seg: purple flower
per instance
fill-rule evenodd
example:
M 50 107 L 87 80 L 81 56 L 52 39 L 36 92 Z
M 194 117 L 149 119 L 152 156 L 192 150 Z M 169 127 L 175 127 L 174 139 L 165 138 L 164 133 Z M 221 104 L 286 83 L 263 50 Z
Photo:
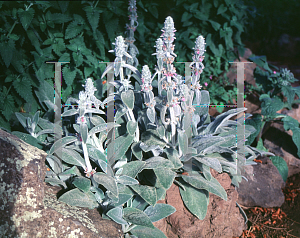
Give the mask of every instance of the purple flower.
M 207 88 L 208 84 L 206 81 L 204 84 Z

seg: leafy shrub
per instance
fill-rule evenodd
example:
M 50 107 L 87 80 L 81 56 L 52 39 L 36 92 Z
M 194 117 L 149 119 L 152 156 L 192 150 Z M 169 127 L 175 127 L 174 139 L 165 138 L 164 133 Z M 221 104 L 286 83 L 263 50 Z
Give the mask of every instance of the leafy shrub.
M 245 108 L 233 109 L 216 117 L 211 119 L 208 113 L 208 107 L 210 103 L 209 92 L 200 88 L 199 79 L 204 67 L 205 39 L 201 36 L 197 37 L 194 48 L 193 62 L 190 66 L 192 74 L 190 81 L 185 82 L 176 70 L 173 64 L 176 56 L 173 43 L 176 34 L 172 17 L 166 17 L 162 36 L 156 42 L 157 65 L 152 76 L 148 65 L 143 65 L 141 73 L 129 63 L 130 55 L 122 35 L 116 38 L 114 52 L 116 56 L 114 62 L 107 67 L 102 76 L 114 69 L 114 77 L 120 79 L 110 83 L 118 90 L 101 101 L 94 94 L 96 90 L 92 78 L 86 79 L 85 90 L 79 93 L 79 100 L 70 98 L 78 105 L 63 112 L 63 118 L 75 117 L 73 128 L 77 132 L 77 136 L 65 131 L 66 136 L 55 142 L 47 152 L 48 169 L 45 181 L 51 184 L 60 186 L 65 189 L 59 200 L 75 206 L 94 208 L 101 208 L 103 217 L 109 218 L 122 225 L 127 237 L 139 237 L 146 235 L 153 237 L 165 237 L 165 235 L 151 224 L 175 212 L 172 206 L 165 204 L 156 204 L 158 200 L 163 199 L 173 182 L 179 186 L 182 199 L 188 210 L 201 220 L 205 218 L 209 201 L 209 191 L 226 200 L 227 196 L 226 191 L 210 173 L 211 168 L 221 173 L 225 172 L 229 174 L 235 187 L 241 180 L 241 170 L 243 165 L 254 164 L 253 160 L 259 155 L 270 154 L 247 146 L 242 149 L 244 138 L 244 130 L 240 131 L 236 142 L 236 128 L 242 128 L 243 116 L 233 122 L 230 118 L 246 110 Z M 101 115 L 105 114 L 103 109 L 112 102 L 116 103 L 114 122 L 105 122 Z M 40 141 L 30 122 L 40 125 L 39 117 L 35 115 L 33 119 L 18 118 L 28 127 L 28 131 Z M 246 138 L 256 130 L 249 125 L 244 128 Z M 113 129 L 115 138 L 111 142 L 108 133 Z M 135 88 L 131 84 L 131 77 L 136 79 Z M 157 75 L 157 84 L 152 83 Z

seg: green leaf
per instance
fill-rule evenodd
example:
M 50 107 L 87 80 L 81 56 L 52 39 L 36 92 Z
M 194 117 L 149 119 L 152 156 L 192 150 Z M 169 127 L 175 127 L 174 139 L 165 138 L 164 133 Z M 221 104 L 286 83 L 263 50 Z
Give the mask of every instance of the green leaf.
M 63 168 L 62 162 L 55 156 L 51 155 L 47 155 L 46 159 L 49 164 L 54 172 L 54 173 L 58 174 L 62 172 Z
M 141 185 L 129 185 L 130 189 L 131 188 L 137 193 L 148 203 L 153 206 L 154 206 L 157 201 L 157 195 L 156 190 L 155 188 L 151 186 Z
M 150 6 L 149 9 L 152 15 L 157 19 L 158 19 L 158 11 L 156 7 L 157 6 Z
M 117 184 L 115 178 L 112 177 L 104 173 L 98 172 L 94 174 L 93 177 L 96 182 L 102 185 L 108 190 L 115 196 L 118 197 L 118 191 Z
M 82 32 L 84 25 L 77 25 L 79 24 L 75 21 L 72 21 L 68 26 L 65 33 L 65 39 L 70 39 L 75 37 Z
M 139 184 L 139 181 L 129 176 L 125 175 L 121 175 L 117 180 L 117 182 L 122 184 L 125 185 L 132 185 Z
M 10 64 L 13 57 L 13 56 L 15 49 L 15 44 L 13 40 L 11 39 L 7 42 L 1 42 L 0 45 L 0 50 L 1 56 L 7 68 L 8 68 Z
M 148 227 L 142 226 L 136 226 L 130 231 L 135 237 L 142 238 L 167 238 L 162 231 L 155 227 L 152 229 Z
M 108 154 L 108 161 L 114 161 L 119 159 L 123 157 L 132 143 L 134 138 L 135 137 L 128 134 L 127 135 L 121 136 L 108 145 L 107 149 L 110 151 L 115 152 L 111 155 Z
M 184 187 L 185 187 L 185 191 L 180 187 L 179 186 L 180 192 L 180 194 L 183 201 L 188 210 L 199 219 L 202 220 L 205 218 L 207 211 L 207 207 L 209 203 L 209 195 L 208 191 L 201 189 L 200 190 L 193 187 L 186 183 L 183 183 Z
M 124 168 L 123 169 L 121 174 L 124 175 L 131 176 L 129 177 L 135 178 L 137 175 L 143 168 L 146 163 L 147 162 L 141 161 L 132 161 L 128 163 L 127 163 L 120 168 Z
M 148 216 L 150 218 L 151 222 L 155 222 L 160 220 L 166 217 L 167 217 L 175 212 L 176 210 L 173 206 L 166 204 L 157 204 L 153 207 L 154 206 L 148 206 L 144 211 Z
M 118 207 L 116 207 L 112 209 L 107 212 L 106 215 L 109 217 L 114 221 L 119 224 L 121 224 L 128 225 L 128 224 L 122 217 L 122 208 Z
M 252 134 L 248 137 L 246 142 L 244 143 L 247 145 L 251 145 L 255 139 L 258 135 L 260 131 L 262 123 L 262 116 L 259 114 L 254 114 L 251 119 L 246 119 L 245 121 L 245 125 L 249 125 L 253 126 L 256 130 L 256 132 Z
M 135 99 L 133 90 L 127 90 L 129 91 L 125 91 L 121 93 L 121 98 L 123 102 L 129 109 L 133 110 L 134 106 L 134 103 Z
M 268 157 L 270 158 L 272 162 L 278 170 L 283 179 L 284 182 L 286 182 L 288 177 L 288 167 L 286 162 L 282 157 L 278 156 L 270 156 L 272 157 Z
M 67 187 L 66 183 L 56 178 L 45 178 L 44 182 L 45 181 L 47 183 L 51 184 L 53 186 L 62 186 L 63 188 L 67 188 Z
M 134 142 L 131 146 L 132 154 L 133 152 L 134 156 L 140 160 L 142 160 L 143 157 L 142 150 L 139 145 L 138 143 Z
M 65 137 L 60 139 L 55 142 L 50 149 L 49 154 L 53 154 L 57 149 L 61 148 L 66 145 L 74 142 L 77 141 L 77 138 L 73 136 L 67 136 Z
M 58 199 L 58 201 L 66 203 L 72 206 L 87 207 L 91 209 L 98 207 L 99 205 L 95 200 L 94 195 L 90 192 L 91 193 L 86 193 L 82 192 L 77 188 L 75 188 L 65 193 L 61 196 Z
M 32 92 L 31 81 L 27 77 L 23 77 L 20 81 L 16 80 L 13 81 L 13 85 L 18 94 L 27 102 L 32 101 L 34 100 Z
M 215 31 L 220 30 L 218 29 L 222 26 L 220 24 L 214 21 L 210 20 L 209 21 L 214 29 Z
M 86 193 L 89 191 L 90 191 L 91 184 L 91 180 L 87 178 L 83 177 L 76 177 L 72 183 L 73 185 L 81 190 Z
M 111 129 L 115 127 L 119 127 L 121 125 L 111 122 L 107 123 L 103 123 L 99 124 L 91 129 L 89 132 L 89 136 L 92 136 L 93 134 L 105 131 L 108 133 Z
M 176 149 L 172 148 L 165 148 L 164 152 L 165 152 L 169 160 L 173 163 L 174 169 L 178 169 L 182 167 L 183 165 L 180 160 L 179 157 L 179 155 Z
M 83 123 L 81 123 L 80 126 L 80 134 L 82 138 L 83 143 L 86 143 L 87 142 L 88 134 L 88 128 L 87 124 Z
M 186 154 L 188 150 L 188 140 L 187 136 L 185 132 L 179 131 L 178 136 L 179 147 L 182 152 L 183 155 L 187 155 Z
M 132 136 L 134 135 L 138 125 L 138 123 L 133 121 L 128 121 L 126 125 L 127 128 L 127 132 Z
M 156 176 L 156 180 L 155 187 L 162 187 L 166 190 L 168 190 L 171 186 L 172 185 L 176 175 L 176 173 L 168 169 L 160 168 L 156 168 L 158 169 L 153 169 L 154 172 Z
M 138 209 L 130 207 L 127 207 L 123 209 L 123 216 L 126 221 L 136 225 L 139 225 L 151 228 L 154 228 L 154 226 L 149 218 L 145 213 Z
M 189 12 L 184 12 L 181 19 L 181 22 L 184 22 L 188 20 L 192 17 L 192 14 L 188 13 Z
M 83 159 L 79 153 L 74 150 L 71 149 L 61 148 L 61 153 L 62 151 L 61 158 L 63 161 L 72 165 L 81 166 L 83 168 L 85 168 L 86 167 L 84 159 Z
M 40 149 L 43 149 L 43 146 L 40 141 L 35 138 L 29 134 L 21 133 L 23 132 L 14 131 L 10 134 L 12 134 L 18 137 L 25 142 L 31 145 Z
M 20 8 L 19 10 L 18 8 L 18 14 L 22 25 L 25 31 L 26 31 L 34 17 L 34 14 L 35 12 L 33 8 L 29 8 L 27 11 Z
M 227 9 L 226 5 L 225 7 L 224 4 L 221 4 L 218 9 L 217 14 L 218 15 L 224 13 Z
M 146 162 L 146 163 L 143 169 L 148 169 L 165 168 L 170 168 L 170 169 L 174 168 L 173 163 L 167 159 L 163 158 L 165 157 L 155 156 L 157 157 L 152 157 L 144 161 Z
M 100 16 L 100 12 L 103 12 L 96 9 L 95 10 L 92 6 L 88 6 L 83 8 L 85 10 L 87 18 L 91 26 L 93 31 L 95 31 L 98 26 Z
M 188 183 L 194 187 L 198 189 L 204 189 L 218 196 L 227 201 L 227 194 L 225 190 L 216 179 L 212 177 L 210 181 L 209 181 L 204 178 L 199 174 L 200 175 L 182 176 L 182 177 L 184 181 Z
M 87 147 L 89 158 L 90 156 L 95 163 L 97 160 L 101 160 L 106 162 L 106 158 L 105 154 L 100 151 L 100 150 L 89 144 L 87 144 Z
M 155 109 L 149 108 L 147 108 L 147 111 L 146 111 L 148 119 L 149 119 L 151 123 L 155 123 Z
M 263 115 L 271 118 L 274 117 L 277 111 L 283 108 L 284 104 L 280 99 L 276 97 L 274 98 L 270 98 L 269 95 L 264 94 L 262 95 L 261 95 L 259 99 L 262 103 L 261 104 L 261 109 L 262 107 L 261 114 Z

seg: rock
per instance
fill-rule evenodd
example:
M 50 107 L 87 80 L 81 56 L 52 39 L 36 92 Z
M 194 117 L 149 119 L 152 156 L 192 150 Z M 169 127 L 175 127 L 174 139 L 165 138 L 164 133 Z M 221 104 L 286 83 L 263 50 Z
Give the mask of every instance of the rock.
M 46 168 L 45 163 L 46 153 L 24 142 L 19 138 L 4 131 L 0 130 L 0 214 L 0 237 L 28 237 L 32 238 L 37 237 L 105 237 L 110 238 L 123 237 L 121 226 L 112 221 L 108 220 L 102 219 L 99 213 L 96 209 L 91 210 L 86 208 L 73 207 L 61 202 L 57 200 L 57 192 L 61 189 L 58 187 L 50 187 L 44 183 Z
M 285 197 L 281 189 L 285 186 L 285 184 L 277 168 L 272 164 L 271 160 L 267 157 L 261 157 L 257 159 L 261 159 L 263 163 L 259 163 L 255 165 L 251 165 L 245 166 L 245 171 L 242 172 L 242 175 L 248 179 L 248 183 L 244 178 L 237 189 L 239 196 L 237 203 L 245 207 L 266 207 L 264 208 L 272 207 L 280 207 L 284 202 Z
M 290 177 L 295 174 L 300 173 L 300 160 L 297 155 L 297 148 L 296 146 L 292 140 L 292 132 L 290 129 L 287 133 L 283 127 L 283 123 L 281 122 L 272 122 L 270 126 L 263 136 L 264 142 L 264 146 L 271 152 L 277 155 L 277 156 L 281 156 L 286 162 L 288 166 L 288 177 Z
M 229 199 L 226 201 L 215 195 L 210 193 L 210 200 L 206 216 L 203 220 L 200 220 L 188 211 L 184 205 L 180 195 L 179 189 L 174 183 L 166 194 L 165 200 L 158 201 L 161 203 L 165 203 L 171 205 L 176 208 L 176 212 L 168 217 L 153 223 L 157 228 L 164 232 L 165 235 L 169 238 L 198 238 L 205 237 L 209 238 L 218 237 L 227 237 L 240 236 L 245 228 L 246 229 L 245 221 L 239 209 L 236 205 L 236 202 L 238 198 L 238 194 L 233 185 L 231 185 L 231 179 L 227 173 L 220 174 L 211 169 L 212 176 L 216 178 L 224 188 L 226 191 Z

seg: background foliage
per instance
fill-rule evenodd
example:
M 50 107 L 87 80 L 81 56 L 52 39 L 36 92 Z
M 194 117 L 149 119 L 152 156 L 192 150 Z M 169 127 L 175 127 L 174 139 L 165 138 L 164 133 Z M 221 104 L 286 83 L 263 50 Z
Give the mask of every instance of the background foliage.
M 106 65 L 97 63 L 101 61 L 113 61 L 113 55 L 108 53 L 117 35 L 124 35 L 124 22 L 128 22 L 127 11 L 127 2 L 121 1 L 6 1 L 0 3 L 1 18 L 0 57 L 1 72 L 0 77 L 0 96 L 2 103 L 0 107 L 0 126 L 10 130 L 18 125 L 14 112 L 23 111 L 33 114 L 38 110 L 42 109 L 38 103 L 37 90 L 46 81 L 53 87 L 54 71 L 54 65 L 45 63 L 51 61 L 66 61 L 70 64 L 62 64 L 62 100 L 64 104 L 68 96 L 78 94 L 84 78 L 93 77 L 96 81 L 98 97 L 102 98 L 106 90 L 106 84 L 100 80 L 100 75 Z M 247 21 L 246 7 L 238 0 L 191 1 L 174 0 L 167 3 L 156 0 L 151 2 L 145 1 L 137 1 L 138 25 L 136 35 L 136 45 L 140 51 L 139 57 L 140 65 L 149 64 L 150 69 L 155 63 L 155 57 L 150 55 L 155 52 L 155 41 L 162 33 L 156 29 L 162 29 L 162 23 L 166 16 L 171 15 L 178 29 L 175 52 L 178 56 L 177 61 L 192 61 L 190 53 L 196 36 L 200 34 L 206 36 L 207 48 L 205 63 L 206 67 L 202 77 L 205 82 L 210 81 L 209 76 L 213 75 L 217 80 L 222 72 L 228 68 L 228 62 L 236 57 L 237 49 L 242 51 L 243 47 L 241 36 Z M 227 104 L 230 97 L 215 98 L 213 91 L 211 95 L 213 104 L 220 100 Z M 178 63 L 178 71 L 182 74 L 184 65 Z M 219 79 L 221 83 L 227 84 L 226 80 Z

